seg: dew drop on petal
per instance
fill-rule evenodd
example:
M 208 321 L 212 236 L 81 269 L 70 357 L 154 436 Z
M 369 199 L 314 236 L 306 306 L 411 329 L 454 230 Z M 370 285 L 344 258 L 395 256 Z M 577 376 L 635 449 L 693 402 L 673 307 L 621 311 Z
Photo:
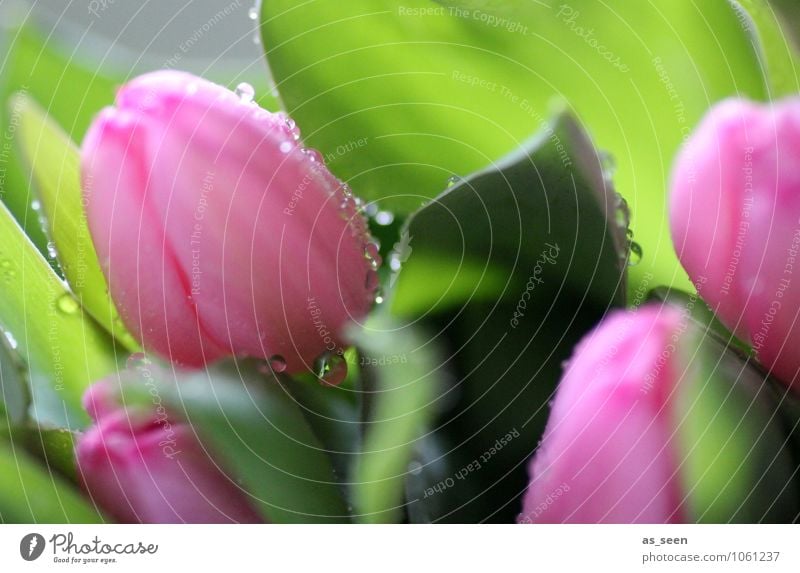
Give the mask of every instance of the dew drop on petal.
M 291 150 L 293 146 L 292 143 L 288 142 L 289 141 L 285 141 L 280 144 L 279 149 L 281 153 L 288 154 Z
M 245 103 L 249 103 L 253 102 L 255 95 L 255 91 L 252 85 L 246 82 L 241 82 L 243 83 L 238 84 L 235 90 L 235 93 L 241 102 Z
M 299 140 L 301 136 L 301 132 L 299 128 L 294 120 L 286 116 L 285 122 L 285 126 L 287 130 L 294 139 L 295 141 Z
M 312 162 L 321 164 L 325 162 L 324 161 L 320 152 L 315 149 L 311 148 L 302 148 L 302 153 L 306 155 Z
M 328 352 L 321 356 L 317 362 L 317 375 L 321 382 L 326 385 L 335 386 L 340 384 L 346 379 L 348 371 L 347 367 L 347 363 L 345 359 L 342 355 L 336 353 Z
M 379 245 L 372 241 L 369 241 L 365 247 L 364 255 L 366 259 L 371 260 L 376 260 L 380 258 L 379 251 Z
M 269 365 L 272 370 L 277 373 L 281 373 L 285 371 L 287 367 L 286 361 L 283 356 L 279 355 L 274 355 L 269 358 Z

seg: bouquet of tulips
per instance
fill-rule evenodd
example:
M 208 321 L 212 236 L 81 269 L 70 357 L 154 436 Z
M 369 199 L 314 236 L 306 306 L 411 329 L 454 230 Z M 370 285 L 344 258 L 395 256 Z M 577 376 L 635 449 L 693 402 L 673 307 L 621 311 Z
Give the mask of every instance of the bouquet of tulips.
M 619 8 L 640 30 L 653 28 L 653 55 L 626 52 L 627 39 L 589 1 L 566 7 L 416 0 L 399 10 L 376 0 L 298 6 L 288 0 L 274 0 L 252 9 L 277 93 L 240 81 L 221 83 L 169 67 L 115 80 L 60 57 L 26 24 L 17 30 L 4 76 L 2 126 L 6 130 L 0 215 L 0 458 L 0 522 L 240 523 L 337 522 L 696 523 L 797 522 L 800 515 L 800 104 L 793 48 L 744 54 L 783 36 L 778 18 L 755 18 L 756 43 L 738 27 L 738 2 L 709 3 L 703 16 L 683 16 L 684 33 L 704 37 L 698 21 L 716 21 L 743 56 L 737 71 L 753 81 L 739 94 L 714 75 L 711 104 L 704 85 L 678 76 L 688 60 L 712 69 L 716 57 L 667 38 L 647 16 Z M 595 69 L 611 107 L 602 111 L 577 69 L 559 69 L 527 44 L 551 40 Z M 86 103 L 73 108 L 56 102 L 48 70 L 61 69 Z M 637 91 L 657 117 L 647 128 L 632 101 Z M 683 0 L 661 6 L 680 13 Z M 548 95 L 543 84 L 564 82 Z

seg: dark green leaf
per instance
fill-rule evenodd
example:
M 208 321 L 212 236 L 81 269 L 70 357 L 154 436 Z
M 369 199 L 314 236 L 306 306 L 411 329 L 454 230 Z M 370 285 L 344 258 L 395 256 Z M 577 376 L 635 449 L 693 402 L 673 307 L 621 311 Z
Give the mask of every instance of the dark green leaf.
M 445 450 L 413 484 L 417 498 L 410 517 L 433 521 L 510 521 L 519 510 L 519 498 L 527 483 L 527 461 L 541 436 L 552 395 L 574 344 L 613 307 L 625 305 L 624 282 L 627 258 L 626 210 L 603 175 L 602 159 L 570 115 L 561 115 L 539 136 L 527 141 L 518 151 L 497 162 L 496 166 L 463 179 L 408 219 L 405 250 L 408 257 L 388 298 L 393 311 L 407 319 L 421 320 L 450 351 L 447 363 L 458 375 L 449 387 L 449 394 L 456 397 L 454 406 L 437 420 L 435 443 L 420 448 L 420 455 L 444 444 Z M 459 265 L 491 272 L 493 288 L 489 297 L 483 278 L 472 282 L 473 292 L 464 288 Z M 407 284 L 420 289 L 427 279 L 426 306 L 405 303 L 414 297 Z M 450 478 L 452 486 L 435 489 L 438 480 Z M 423 495 L 428 488 L 434 488 L 435 495 Z

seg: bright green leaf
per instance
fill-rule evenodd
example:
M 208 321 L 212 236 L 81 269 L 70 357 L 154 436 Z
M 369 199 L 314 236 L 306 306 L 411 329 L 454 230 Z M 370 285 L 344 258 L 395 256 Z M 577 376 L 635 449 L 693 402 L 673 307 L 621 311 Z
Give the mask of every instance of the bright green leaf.
M 369 408 L 361 454 L 356 462 L 351 479 L 352 496 L 358 520 L 369 523 L 399 521 L 403 514 L 405 480 L 417 441 L 422 438 L 437 409 L 437 396 L 440 390 L 441 360 L 434 349 L 434 344 L 424 339 L 414 327 L 397 322 L 382 313 L 371 317 L 365 327 L 352 336 L 366 358 L 385 359 L 383 365 L 365 368 L 364 377 L 374 377 L 374 384 L 366 390 L 374 393 Z
M 382 199 L 381 205 L 409 212 L 423 199 L 436 196 L 449 176 L 474 172 L 519 146 L 530 133 L 544 124 L 551 98 L 564 97 L 601 148 L 610 151 L 618 165 L 614 181 L 631 206 L 636 239 L 644 249 L 643 262 L 632 271 L 633 279 L 691 288 L 671 246 L 665 205 L 668 175 L 675 151 L 712 103 L 733 94 L 759 99 L 800 86 L 786 71 L 781 54 L 769 46 L 781 41 L 778 27 L 758 25 L 768 53 L 766 75 L 761 68 L 762 49 L 755 45 L 728 0 L 655 0 L 651 2 L 577 0 L 573 2 L 516 0 L 506 2 L 409 0 L 398 4 L 389 0 L 314 1 L 274 0 L 262 3 L 262 37 L 267 59 L 285 107 L 303 129 L 306 143 L 334 157 L 329 163 L 333 171 L 367 199 Z M 334 151 L 357 139 L 367 143 L 340 155 Z
M 0 438 L 0 466 L 3 470 L 0 474 L 0 523 L 102 523 L 103 519 L 92 506 L 87 499 L 82 496 L 76 488 L 40 464 L 23 450 Z
M 138 351 L 138 344 L 124 326 L 108 293 L 107 285 L 94 248 L 84 212 L 80 180 L 80 161 L 79 150 L 64 132 L 44 112 L 30 97 L 20 94 L 12 98 L 11 105 L 19 114 L 19 140 L 38 187 L 41 206 L 46 220 L 47 231 L 56 248 L 58 261 L 71 289 L 87 312 L 131 351 Z
M 111 339 L 103 329 L 83 312 L 79 304 L 26 236 L 9 211 L 0 203 L 0 324 L 14 339 L 17 352 L 25 362 L 30 372 L 32 405 L 31 416 L 40 423 L 77 430 L 88 422 L 88 417 L 80 406 L 82 392 L 93 382 L 114 371 L 117 365 L 114 346 Z

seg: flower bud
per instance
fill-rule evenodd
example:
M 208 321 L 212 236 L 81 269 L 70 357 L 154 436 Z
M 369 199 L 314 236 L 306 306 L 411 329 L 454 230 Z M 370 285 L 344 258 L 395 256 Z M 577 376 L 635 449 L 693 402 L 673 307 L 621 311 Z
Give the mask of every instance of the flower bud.
M 728 328 L 752 346 L 761 362 L 786 384 L 799 392 L 800 343 L 800 192 L 800 97 L 769 105 L 761 105 L 741 100 L 731 100 L 720 103 L 711 110 L 677 157 L 673 170 L 670 203 L 670 222 L 673 240 L 679 259 L 703 297 Z
M 96 422 L 78 441 L 76 449 L 78 472 L 82 484 L 94 502 L 109 515 L 122 523 L 258 523 L 262 520 L 248 502 L 245 493 L 223 472 L 198 441 L 191 427 L 184 423 L 171 421 L 162 406 L 150 412 L 143 408 L 124 409 L 115 403 L 114 382 L 109 378 L 92 386 L 84 396 L 84 405 Z
M 614 312 L 579 343 L 559 385 L 544 437 L 530 465 L 530 481 L 518 522 L 639 523 L 792 521 L 800 508 L 795 466 L 770 393 L 755 370 L 706 334 L 690 316 L 691 309 L 652 304 L 636 310 Z
M 252 89 L 243 85 L 236 93 L 187 73 L 163 71 L 143 75 L 121 88 L 114 107 L 104 109 L 91 125 L 82 146 L 82 182 L 89 226 L 111 294 L 127 327 L 151 350 L 182 365 L 199 366 L 230 354 L 269 358 L 277 370 L 303 371 L 321 354 L 340 350 L 341 333 L 348 322 L 364 318 L 374 299 L 377 283 L 377 254 L 351 190 L 329 172 L 318 152 L 301 147 L 298 128 L 284 114 L 266 112 L 252 101 Z

